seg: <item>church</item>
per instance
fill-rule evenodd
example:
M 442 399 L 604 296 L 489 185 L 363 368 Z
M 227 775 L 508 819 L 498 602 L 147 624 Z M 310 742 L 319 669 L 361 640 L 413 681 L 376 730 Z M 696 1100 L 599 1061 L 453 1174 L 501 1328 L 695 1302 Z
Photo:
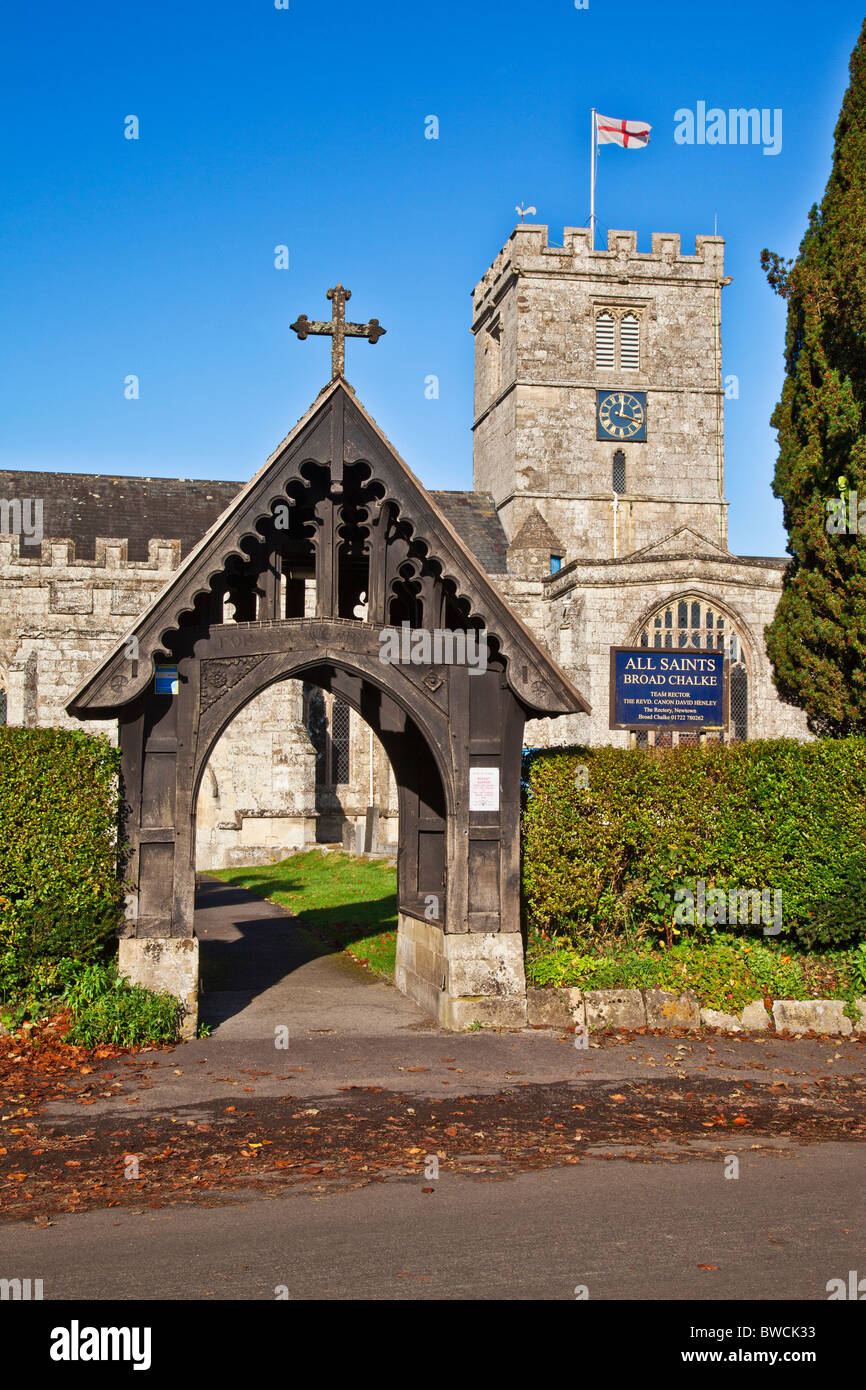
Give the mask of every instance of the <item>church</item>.
M 565 228 L 561 245 L 551 245 L 544 225 L 520 224 L 474 290 L 475 393 L 472 491 L 426 493 L 437 515 L 459 537 L 507 603 L 584 699 L 581 711 L 526 724 L 526 746 L 574 745 L 661 746 L 712 739 L 808 738 L 804 713 L 778 699 L 764 645 L 788 562 L 782 557 L 737 557 L 728 550 L 724 470 L 724 399 L 721 336 L 724 240 L 698 235 L 694 255 L 682 253 L 678 235 L 653 233 L 650 252 L 638 252 L 635 232 L 610 231 L 606 249 L 593 249 L 587 228 Z M 0 481 L 0 719 L 13 725 L 106 728 L 66 713 L 73 694 L 148 607 L 246 486 L 246 482 L 121 477 L 7 470 Z M 208 760 L 196 812 L 196 866 L 201 869 L 267 862 L 315 843 L 388 854 L 397 844 L 397 788 L 385 750 L 371 728 L 336 693 L 289 679 L 257 694 L 224 732 Z M 729 722 L 703 733 L 611 728 L 610 653 L 614 646 L 724 651 L 730 675 Z M 266 591 L 224 606 L 223 623 L 317 614 L 317 571 L 299 553 Z M 363 528 L 345 539 L 347 587 L 338 610 L 348 618 L 363 615 Z M 424 579 L 408 567 L 389 594 L 390 622 L 411 621 Z M 38 539 L 10 524 L 40 503 L 43 535 Z

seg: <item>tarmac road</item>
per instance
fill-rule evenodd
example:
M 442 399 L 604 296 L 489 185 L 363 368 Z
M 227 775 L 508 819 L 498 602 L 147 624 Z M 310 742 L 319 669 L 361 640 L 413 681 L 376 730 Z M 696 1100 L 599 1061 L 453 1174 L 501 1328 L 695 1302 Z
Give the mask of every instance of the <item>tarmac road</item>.
M 293 1299 L 565 1299 L 584 1286 L 590 1299 L 827 1300 L 827 1281 L 866 1269 L 863 1121 L 865 1039 L 726 1038 L 720 1035 L 604 1035 L 583 1051 L 557 1030 L 445 1034 L 399 993 L 344 957 L 324 955 L 295 920 L 271 905 L 208 879 L 198 915 L 212 1037 L 110 1063 L 113 1081 L 80 1078 L 94 1090 L 49 1102 L 25 1124 L 44 1191 L 28 1212 L 22 1199 L 0 1226 L 0 1276 L 42 1278 L 45 1299 L 274 1299 L 279 1288 Z M 107 1207 L 97 1191 L 72 1215 L 58 1200 L 62 1190 L 111 1165 L 119 1203 Z M 148 1146 L 154 1160 L 134 1190 L 115 1169 L 125 1147 Z M 172 1174 L 219 1173 L 197 1189 L 167 1182 Z M 219 1149 L 242 1162 L 217 1170 L 207 1167 Z M 441 1154 L 438 1177 L 424 1176 L 429 1152 Z M 256 1166 L 283 1145 L 285 1161 Z M 737 1178 L 725 1177 L 733 1154 L 740 1164 Z M 288 1028 L 288 1049 L 274 1045 L 282 1028 Z

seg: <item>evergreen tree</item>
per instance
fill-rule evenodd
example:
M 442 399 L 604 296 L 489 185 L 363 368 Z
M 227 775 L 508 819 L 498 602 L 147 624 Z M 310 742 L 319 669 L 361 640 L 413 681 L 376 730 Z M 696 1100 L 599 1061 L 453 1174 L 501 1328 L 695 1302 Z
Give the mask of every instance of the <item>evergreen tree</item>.
M 772 490 L 782 499 L 792 561 L 775 616 L 765 635 L 776 685 L 783 699 L 807 711 L 810 730 L 820 734 L 866 733 L 866 22 L 850 60 L 850 80 L 836 128 L 833 166 L 820 207 L 814 206 L 794 264 L 765 249 L 760 259 L 771 287 L 787 301 L 786 380 L 771 422 L 778 432 L 779 451 Z

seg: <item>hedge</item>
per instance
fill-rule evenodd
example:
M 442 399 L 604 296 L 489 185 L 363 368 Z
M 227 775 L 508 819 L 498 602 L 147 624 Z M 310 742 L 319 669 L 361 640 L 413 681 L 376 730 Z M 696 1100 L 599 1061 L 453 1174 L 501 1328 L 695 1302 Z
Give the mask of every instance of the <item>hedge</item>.
M 783 931 L 804 947 L 846 947 L 866 938 L 866 738 L 846 738 L 801 743 L 784 739 L 647 752 L 606 747 L 530 751 L 524 759 L 523 890 L 529 922 L 543 930 L 564 932 L 581 941 L 597 934 L 631 936 L 653 931 L 685 935 L 698 928 L 674 927 L 675 891 L 703 880 L 708 888 L 782 890 Z
M 122 918 L 123 891 L 117 876 L 119 797 L 119 754 L 104 737 L 76 731 L 0 727 L 0 955 L 7 977 L 14 966 L 25 974 L 39 961 L 69 958 L 85 961 L 97 959 Z

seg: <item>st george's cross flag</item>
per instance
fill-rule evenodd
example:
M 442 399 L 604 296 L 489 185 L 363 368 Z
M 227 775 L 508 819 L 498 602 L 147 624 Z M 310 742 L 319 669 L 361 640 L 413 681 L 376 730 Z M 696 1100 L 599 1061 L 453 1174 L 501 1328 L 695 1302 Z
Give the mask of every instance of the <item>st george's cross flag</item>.
M 645 122 L 624 120 L 609 118 L 596 113 L 597 144 L 612 143 L 628 149 L 641 148 L 649 143 L 651 126 Z

